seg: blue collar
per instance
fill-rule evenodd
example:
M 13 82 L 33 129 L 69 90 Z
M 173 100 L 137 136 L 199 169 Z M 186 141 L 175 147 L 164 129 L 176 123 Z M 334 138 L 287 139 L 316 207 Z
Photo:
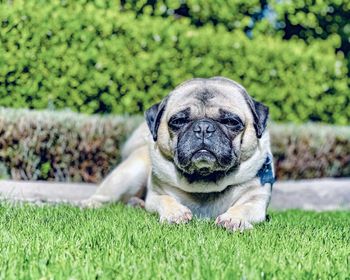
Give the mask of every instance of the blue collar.
M 266 159 L 264 163 L 260 169 L 257 173 L 257 177 L 261 178 L 260 179 L 261 186 L 263 186 L 267 183 L 271 183 L 271 187 L 275 182 L 275 178 L 273 173 L 272 160 L 272 155 L 270 154 L 268 154 Z

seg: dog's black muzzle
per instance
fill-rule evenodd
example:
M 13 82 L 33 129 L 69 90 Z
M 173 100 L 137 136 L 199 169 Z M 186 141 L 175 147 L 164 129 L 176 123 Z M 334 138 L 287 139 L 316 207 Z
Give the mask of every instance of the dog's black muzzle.
M 182 170 L 188 173 L 199 172 L 203 174 L 218 170 L 224 170 L 231 166 L 235 156 L 233 150 L 231 141 L 221 128 L 217 122 L 208 118 L 198 120 L 194 121 L 186 126 L 179 132 L 176 153 L 175 155 L 177 163 Z

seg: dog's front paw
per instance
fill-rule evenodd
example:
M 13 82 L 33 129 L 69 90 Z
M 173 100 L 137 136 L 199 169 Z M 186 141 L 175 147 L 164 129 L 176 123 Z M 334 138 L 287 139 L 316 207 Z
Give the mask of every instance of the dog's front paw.
M 189 222 L 192 218 L 192 212 L 186 207 L 181 205 L 181 206 L 173 208 L 168 209 L 161 214 L 160 217 L 160 222 L 164 223 L 165 222 L 169 223 L 170 224 L 178 224 L 185 223 Z
M 244 230 L 248 230 L 253 229 L 253 225 L 247 221 L 237 218 L 230 216 L 230 214 L 226 213 L 223 214 L 219 216 L 218 216 L 215 222 L 218 226 L 224 227 L 226 229 L 230 231 L 238 231 L 243 232 Z
M 103 202 L 96 200 L 92 198 L 87 198 L 89 199 L 82 200 L 79 204 L 80 208 L 89 208 L 94 209 L 99 208 L 103 206 Z
M 145 208 L 145 201 L 142 199 L 138 197 L 134 196 L 135 197 L 132 197 L 128 200 L 127 205 L 135 208 Z

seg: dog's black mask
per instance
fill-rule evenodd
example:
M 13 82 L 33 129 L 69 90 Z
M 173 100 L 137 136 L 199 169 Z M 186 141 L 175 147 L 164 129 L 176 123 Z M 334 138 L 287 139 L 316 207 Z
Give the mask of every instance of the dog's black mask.
M 238 160 L 239 152 L 237 148 L 232 146 L 232 140 L 243 128 L 243 124 L 238 116 L 231 115 L 229 120 L 226 114 L 222 119 L 216 120 L 208 118 L 203 118 L 190 121 L 188 118 L 189 114 L 189 110 L 184 110 L 172 117 L 169 122 L 169 126 L 173 132 L 177 134 L 178 139 L 174 157 L 177 167 L 184 173 L 195 176 L 202 177 L 208 176 L 214 174 L 225 172 L 234 167 Z
M 196 171 L 200 173 L 209 173 L 213 167 L 214 168 L 224 169 L 231 164 L 233 157 L 231 142 L 227 136 L 213 120 L 207 119 L 206 118 L 191 122 L 183 129 L 178 134 L 178 141 L 176 149 L 176 159 L 178 162 L 181 169 L 185 170 L 189 173 L 192 173 Z

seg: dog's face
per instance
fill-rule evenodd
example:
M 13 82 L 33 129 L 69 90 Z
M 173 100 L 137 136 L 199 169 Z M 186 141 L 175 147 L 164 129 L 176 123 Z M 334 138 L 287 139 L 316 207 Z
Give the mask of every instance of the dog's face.
M 264 131 L 268 115 L 268 108 L 255 101 L 250 97 L 242 86 L 230 80 L 218 77 L 210 79 L 195 79 L 182 84 L 169 94 L 162 102 L 151 107 L 146 113 L 146 119 L 154 140 L 163 156 L 174 163 L 179 172 L 180 172 L 191 181 L 198 180 L 215 180 L 236 168 L 253 154 L 257 147 L 258 140 Z

